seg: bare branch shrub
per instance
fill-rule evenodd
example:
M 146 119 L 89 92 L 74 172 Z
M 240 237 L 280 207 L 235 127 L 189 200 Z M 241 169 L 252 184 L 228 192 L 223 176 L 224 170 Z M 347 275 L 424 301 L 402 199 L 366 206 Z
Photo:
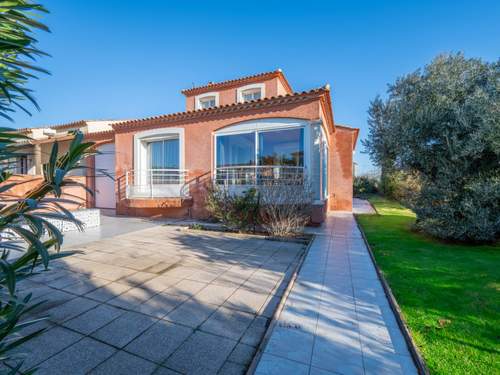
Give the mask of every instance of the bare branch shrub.
M 293 236 L 302 232 L 305 225 L 309 222 L 312 211 L 313 196 L 312 189 L 307 179 L 303 175 L 291 178 L 284 181 L 279 180 L 267 183 L 259 187 L 261 210 L 261 220 L 262 226 L 271 236 L 280 237 L 288 237 Z

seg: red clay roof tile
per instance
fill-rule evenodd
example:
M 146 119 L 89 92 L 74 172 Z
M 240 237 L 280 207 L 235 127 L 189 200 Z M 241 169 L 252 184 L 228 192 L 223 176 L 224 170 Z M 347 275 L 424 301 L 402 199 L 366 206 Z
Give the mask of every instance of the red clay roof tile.
M 147 121 L 175 121 L 200 117 L 208 116 L 216 114 L 263 107 L 274 105 L 281 105 L 306 100 L 314 95 L 329 93 L 329 89 L 324 87 L 302 92 L 276 96 L 242 103 L 234 103 L 205 109 L 201 109 L 190 111 L 180 112 L 125 121 L 116 123 L 111 125 L 115 130 L 122 128 L 127 128 L 141 123 Z
M 210 90 L 224 88 L 230 86 L 237 85 L 260 80 L 268 78 L 280 77 L 287 90 L 292 93 L 291 87 L 280 68 L 274 71 L 261 73 L 244 77 L 239 78 L 220 82 L 209 82 L 208 84 L 187 89 L 181 90 L 184 95 L 188 96 L 205 92 Z

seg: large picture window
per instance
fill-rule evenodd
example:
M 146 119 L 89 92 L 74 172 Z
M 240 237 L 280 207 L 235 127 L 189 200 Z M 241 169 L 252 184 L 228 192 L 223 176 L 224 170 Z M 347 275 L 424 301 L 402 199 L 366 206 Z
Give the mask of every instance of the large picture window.
M 267 130 L 225 135 L 217 135 L 216 140 L 216 180 L 222 183 L 227 183 L 235 185 L 260 184 L 270 179 L 293 179 L 303 177 L 304 155 L 304 128 L 295 128 L 292 129 Z
M 255 133 L 243 133 L 245 134 L 240 134 L 220 136 L 217 137 L 217 167 L 246 166 L 250 166 L 255 164 Z
M 232 135 L 221 135 L 216 137 L 216 146 L 217 150 L 216 161 L 216 167 L 247 166 L 253 166 L 257 165 L 264 166 L 304 166 L 304 128 L 293 129 L 277 130 L 236 134 Z
M 292 166 L 304 166 L 304 131 L 303 127 L 298 129 L 294 129 L 271 131 L 267 131 L 258 133 L 259 145 L 259 165 Z

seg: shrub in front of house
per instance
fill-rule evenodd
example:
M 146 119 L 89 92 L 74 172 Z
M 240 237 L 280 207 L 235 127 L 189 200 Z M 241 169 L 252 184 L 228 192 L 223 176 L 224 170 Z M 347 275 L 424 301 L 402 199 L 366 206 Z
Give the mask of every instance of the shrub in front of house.
M 270 183 L 265 185 L 260 188 L 261 220 L 262 226 L 267 233 L 273 237 L 291 237 L 299 234 L 303 232 L 304 228 L 310 220 L 312 211 L 313 195 L 312 190 L 306 179 L 303 177 L 296 181 L 289 181 L 285 184 L 276 184 Z
M 240 232 L 246 232 L 251 231 L 255 232 L 255 228 L 259 221 L 259 195 L 256 189 L 250 188 L 241 193 L 232 192 L 229 187 L 222 185 L 214 184 L 209 187 L 206 200 L 206 207 L 209 212 L 214 218 L 222 223 L 226 228 Z
M 255 188 L 250 188 L 242 192 L 224 185 L 213 184 L 209 187 L 206 202 L 206 208 L 212 216 L 230 230 L 241 232 L 255 232 L 258 227 L 272 237 L 282 238 L 295 236 L 303 232 L 304 228 L 310 220 L 312 211 L 313 195 L 309 184 L 304 182 L 303 177 L 295 181 L 269 181 Z

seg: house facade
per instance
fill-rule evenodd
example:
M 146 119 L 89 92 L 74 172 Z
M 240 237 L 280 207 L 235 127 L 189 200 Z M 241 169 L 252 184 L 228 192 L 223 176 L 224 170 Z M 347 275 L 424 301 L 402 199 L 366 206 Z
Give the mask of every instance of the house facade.
M 87 185 L 96 191 L 95 197 L 88 197 L 87 207 L 114 208 L 120 215 L 203 218 L 207 216 L 204 203 L 208 185 L 215 183 L 239 191 L 271 181 L 286 182 L 298 178 L 307 179 L 314 195 L 314 221 L 320 222 L 328 210 L 352 210 L 353 153 L 359 130 L 334 123 L 329 86 L 298 93 L 294 92 L 281 70 L 183 90 L 186 100 L 185 111 L 166 115 L 122 121 L 81 122 L 50 128 L 52 132 L 60 130 L 83 129 L 87 138 L 96 142 L 100 154 L 87 161 L 89 168 L 86 177 Z M 34 167 L 28 162 L 23 172 L 38 173 L 41 158 L 36 158 Z M 103 169 L 114 172 L 115 181 L 90 171 Z M 49 134 L 44 144 L 59 138 Z

